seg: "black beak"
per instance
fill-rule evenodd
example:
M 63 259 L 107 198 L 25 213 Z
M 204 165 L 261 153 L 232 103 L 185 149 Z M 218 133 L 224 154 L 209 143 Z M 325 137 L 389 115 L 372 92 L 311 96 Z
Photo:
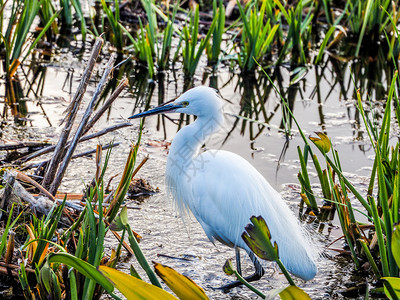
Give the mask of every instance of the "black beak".
M 144 117 L 151 115 L 159 114 L 164 113 L 170 113 L 175 111 L 176 109 L 184 107 L 184 106 L 180 104 L 168 103 L 167 103 L 152 109 L 145 112 L 139 113 L 128 118 L 129 119 L 133 119 L 137 118 Z

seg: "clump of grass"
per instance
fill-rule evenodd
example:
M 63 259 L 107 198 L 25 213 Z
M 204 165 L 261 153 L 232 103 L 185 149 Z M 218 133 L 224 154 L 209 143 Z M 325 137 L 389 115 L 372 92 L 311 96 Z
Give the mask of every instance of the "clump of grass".
M 60 5 L 62 8 L 61 14 L 62 18 L 62 24 L 61 26 L 64 31 L 71 31 L 73 28 L 73 16 L 71 8 L 74 8 L 74 10 L 76 14 L 80 24 L 80 33 L 82 36 L 82 41 L 86 41 L 87 32 L 88 30 L 85 18 L 82 9 L 80 1 L 74 0 L 60 0 Z
M 122 27 L 131 42 L 137 57 L 140 62 L 145 63 L 148 69 L 149 77 L 153 78 L 156 71 L 156 66 L 159 71 L 163 71 L 169 69 L 169 59 L 173 33 L 177 30 L 174 24 L 177 11 L 179 7 L 179 1 L 175 4 L 172 13 L 166 16 L 157 8 L 153 0 L 143 0 L 142 4 L 145 9 L 147 17 L 147 23 L 144 27 L 141 20 L 139 18 L 140 29 L 137 33 L 136 39 L 124 28 Z M 157 13 L 163 18 L 166 25 L 161 33 L 157 23 Z
M 312 153 L 306 140 L 306 150 L 311 154 L 314 167 L 317 171 L 323 194 L 321 198 L 335 206 L 344 236 L 349 247 L 351 256 L 357 269 L 361 266 L 361 260 L 368 260 L 372 268 L 373 273 L 376 279 L 384 277 L 399 277 L 399 266 L 396 262 L 394 253 L 400 250 L 397 246 L 393 249 L 393 239 L 392 234 L 393 226 L 399 219 L 399 204 L 400 194 L 399 189 L 400 177 L 398 173 L 400 166 L 400 158 L 398 154 L 400 144 L 398 143 L 394 146 L 389 146 L 389 140 L 391 128 L 391 117 L 392 103 L 398 103 L 398 96 L 396 91 L 397 79 L 397 71 L 392 80 L 380 129 L 375 124 L 365 112 L 363 106 L 360 92 L 357 90 L 358 107 L 376 156 L 370 178 L 368 193 L 364 196 L 357 190 L 343 174 L 338 152 L 332 148 L 332 159 L 328 154 L 329 150 L 323 149 L 322 144 L 331 144 L 326 135 L 320 134 L 322 138 L 313 140 L 323 155 L 326 162 L 326 169 L 322 170 L 316 156 Z M 307 156 L 300 151 L 299 155 L 302 168 L 299 178 L 304 193 L 302 197 L 307 205 L 317 214 L 321 213 L 320 218 L 324 216 L 323 209 L 318 207 L 315 200 L 316 193 L 312 191 L 306 171 Z M 373 229 L 367 232 L 361 227 L 362 222 L 357 220 L 355 216 L 356 211 L 351 204 L 348 189 L 365 209 L 366 213 L 362 213 L 373 226 Z M 377 192 L 373 192 L 377 181 Z
M 218 8 L 217 5 L 217 0 L 213 0 L 213 19 L 217 20 L 212 34 L 212 38 L 207 44 L 206 51 L 208 59 L 208 64 L 211 65 L 216 66 L 219 61 L 221 53 L 221 46 L 223 39 L 223 35 L 225 31 L 225 9 L 222 0 L 218 1 Z
M 246 11 L 244 10 L 238 1 L 237 1 L 243 25 L 243 29 L 240 46 L 240 50 L 237 56 L 239 66 L 242 71 L 253 71 L 257 66 L 255 60 L 262 62 L 265 55 L 270 54 L 271 52 L 275 35 L 279 27 L 279 24 L 272 26 L 269 19 L 265 22 L 266 9 L 269 1 L 263 1 L 260 9 L 259 10 L 257 4 L 253 5 L 248 4 Z
M 111 35 L 110 39 L 112 43 L 117 49 L 118 51 L 122 52 L 124 46 L 122 25 L 120 23 L 120 19 L 119 2 L 116 0 L 114 2 L 114 9 L 115 11 L 113 12 L 112 8 L 110 8 L 105 0 L 101 0 L 102 7 L 107 17 L 108 23 L 111 29 Z
M 358 56 L 362 45 L 363 39 L 367 36 L 376 42 L 382 39 L 384 31 L 393 32 L 393 28 L 391 25 L 389 15 L 384 11 L 391 11 L 393 16 L 397 14 L 395 5 L 393 5 L 391 1 L 383 0 L 374 1 L 370 0 L 366 1 L 358 1 L 347 1 L 346 22 L 349 26 L 352 33 L 359 36 L 355 52 L 355 56 Z
M 184 46 L 182 48 L 183 66 L 183 70 L 186 77 L 192 77 L 194 74 L 201 57 L 203 53 L 206 48 L 207 44 L 210 39 L 215 27 L 217 23 L 217 19 L 214 19 L 205 37 L 201 40 L 198 46 L 198 38 L 200 34 L 199 29 L 199 7 L 197 4 L 193 12 L 195 13 L 191 12 L 190 22 L 184 26 L 181 34 L 181 38 L 184 42 Z
M 312 12 L 313 10 L 313 4 L 307 7 L 308 12 L 304 18 L 303 15 L 304 10 L 303 1 L 298 1 L 295 8 L 291 7 L 287 11 L 280 1 L 274 0 L 276 4 L 289 27 L 283 47 L 280 51 L 279 57 L 277 63 L 281 63 L 286 56 L 291 52 L 291 61 L 294 65 L 307 63 L 307 57 L 306 52 L 308 48 L 308 44 L 311 38 L 311 23 L 314 16 Z
M 19 106 L 20 100 L 22 96 L 22 89 L 19 82 L 17 74 L 17 70 L 42 38 L 51 25 L 52 25 L 58 14 L 56 13 L 49 17 L 43 29 L 35 39 L 28 38 L 33 27 L 35 19 L 38 14 L 41 7 L 49 7 L 51 4 L 45 1 L 41 2 L 29 0 L 23 1 L 14 1 L 12 5 L 6 28 L 5 33 L 0 32 L 0 45 L 5 50 L 0 53 L 3 63 L 3 68 L 5 72 L 6 84 L 6 101 L 10 108 L 13 115 L 17 116 L 24 105 Z M 2 10 L 4 10 L 6 3 L 4 3 L 0 6 L 1 14 L 1 29 L 4 24 L 4 14 Z

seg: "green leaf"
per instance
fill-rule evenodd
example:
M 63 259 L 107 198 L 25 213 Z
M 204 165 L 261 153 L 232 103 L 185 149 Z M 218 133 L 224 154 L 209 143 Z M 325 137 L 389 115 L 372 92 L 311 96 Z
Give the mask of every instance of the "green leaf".
M 50 254 L 48 257 L 48 263 L 62 263 L 74 268 L 86 277 L 87 277 L 95 281 L 102 286 L 105 290 L 111 294 L 113 291 L 114 287 L 95 267 L 84 261 L 70 254 L 66 253 L 59 253 L 55 254 Z
M 290 75 L 291 75 L 290 80 L 290 85 L 294 85 L 300 81 L 306 76 L 308 72 L 308 68 L 303 66 L 302 67 L 298 67 L 294 70 L 292 71 Z
M 51 298 L 54 299 L 61 299 L 61 294 L 59 282 L 54 272 L 50 267 L 48 263 L 46 262 L 41 269 L 39 275 L 40 281 L 45 288 L 48 294 L 52 296 Z
M 127 208 L 125 205 L 121 210 L 120 215 L 121 221 L 124 226 L 128 225 L 128 219 Z
M 271 261 L 276 261 L 279 259 L 278 248 L 276 242 L 272 246 L 271 239 L 271 235 L 268 227 L 264 219 L 260 216 L 257 217 L 253 216 L 250 219 L 253 224 L 248 224 L 245 228 L 246 232 L 243 232 L 242 237 L 251 250 L 258 256 L 263 259 Z
M 154 263 L 154 267 L 156 272 L 168 286 L 181 300 L 202 299 L 209 299 L 202 288 L 197 285 L 194 281 L 171 268 L 158 263 Z
M 400 224 L 396 224 L 395 228 L 392 235 L 391 247 L 393 256 L 396 262 L 398 267 L 400 268 Z
M 130 275 L 141 280 L 142 280 L 140 276 L 132 264 L 130 267 Z
M 223 267 L 223 272 L 224 270 L 225 274 L 229 275 L 233 275 L 234 273 L 234 267 L 232 263 L 232 260 L 231 259 L 227 259 Z
M 110 230 L 115 231 L 121 231 L 125 229 L 126 229 L 127 221 L 127 211 L 126 207 L 123 207 L 120 212 L 120 214 L 116 216 L 112 223 L 110 225 Z
M 152 284 L 161 288 L 161 285 L 156 275 L 153 270 L 150 266 L 146 258 L 141 250 L 139 245 L 136 239 L 133 234 L 131 229 L 129 225 L 127 225 L 128 239 L 129 243 L 133 250 L 138 262 L 145 271 Z
M 146 300 L 156 300 L 160 299 L 171 300 L 176 300 L 176 298 L 167 292 L 160 288 L 145 282 L 141 280 L 122 272 L 112 268 L 104 266 L 99 266 L 98 269 L 104 277 L 109 279 L 113 286 L 114 286 L 129 300 L 133 299 L 137 300 L 141 299 Z

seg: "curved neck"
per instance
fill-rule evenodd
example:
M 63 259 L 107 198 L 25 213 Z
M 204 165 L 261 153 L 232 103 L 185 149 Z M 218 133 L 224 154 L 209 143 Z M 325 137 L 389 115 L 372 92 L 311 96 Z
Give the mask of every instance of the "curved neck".
M 197 118 L 195 122 L 181 129 L 174 138 L 169 151 L 167 166 L 167 170 L 174 167 L 181 168 L 185 168 L 192 163 L 192 160 L 198 156 L 201 148 L 210 136 L 221 128 L 223 121 L 223 115 L 214 116 L 201 116 Z

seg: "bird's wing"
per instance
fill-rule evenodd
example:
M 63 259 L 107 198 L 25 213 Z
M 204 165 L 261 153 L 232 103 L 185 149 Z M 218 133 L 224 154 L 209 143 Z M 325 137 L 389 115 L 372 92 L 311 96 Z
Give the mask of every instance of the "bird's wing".
M 208 237 L 218 239 L 228 245 L 236 245 L 247 250 L 249 249 L 241 238 L 245 227 L 250 221 L 251 216 L 261 216 L 265 219 L 270 230 L 273 241 L 277 241 L 281 258 L 284 263 L 292 273 L 305 279 L 314 277 L 316 270 L 315 264 L 310 257 L 310 249 L 303 237 L 301 228 L 293 214 L 280 196 L 251 164 L 241 157 L 233 153 L 219 150 L 220 151 L 207 151 L 197 157 L 195 161 L 197 167 L 191 172 L 191 195 L 189 206 L 191 211 L 203 227 Z M 303 270 L 298 270 L 303 263 L 310 265 Z
M 223 240 L 228 244 L 235 244 L 244 247 L 242 242 L 240 236 L 244 229 L 245 225 L 249 223 L 252 215 L 266 214 L 264 218 L 270 219 L 276 214 L 273 195 L 270 194 L 275 192 L 261 175 L 245 160 L 239 156 L 230 152 L 222 151 L 207 151 L 196 158 L 197 168 L 192 171 L 192 198 L 190 202 L 190 209 L 202 225 L 207 227 L 213 231 L 212 235 Z M 270 190 L 268 194 L 266 192 Z

